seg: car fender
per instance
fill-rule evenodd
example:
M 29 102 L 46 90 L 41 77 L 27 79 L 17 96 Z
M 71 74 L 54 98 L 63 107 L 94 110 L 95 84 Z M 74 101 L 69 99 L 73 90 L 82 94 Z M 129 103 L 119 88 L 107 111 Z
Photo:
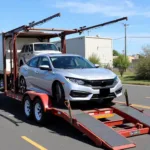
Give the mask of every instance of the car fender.
M 33 103 L 36 98 L 40 98 L 40 100 L 42 101 L 44 108 L 45 113 L 48 109 L 49 110 L 52 106 L 52 103 L 50 98 L 47 94 L 43 93 L 39 93 L 32 91 L 27 91 L 24 96 L 27 96 L 28 95 Z
M 53 78 L 53 83 L 56 81 L 58 81 L 63 85 L 67 83 L 67 81 L 65 77 L 57 73 L 56 72 L 54 79 Z M 53 87 L 53 84 L 52 85 Z M 51 88 L 52 88 L 52 87 L 51 86 Z

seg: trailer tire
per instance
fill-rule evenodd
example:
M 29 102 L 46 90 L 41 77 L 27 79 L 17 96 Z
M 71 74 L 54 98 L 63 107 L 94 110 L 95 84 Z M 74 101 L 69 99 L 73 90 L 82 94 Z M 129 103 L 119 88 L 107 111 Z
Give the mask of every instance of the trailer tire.
M 33 109 L 34 118 L 37 123 L 42 125 L 46 123 L 46 118 L 47 120 L 46 113 L 44 110 L 44 106 L 40 98 L 35 98 L 34 102 Z
M 23 99 L 23 105 L 25 117 L 28 119 L 31 119 L 33 116 L 33 109 L 32 102 L 29 96 L 27 94 Z

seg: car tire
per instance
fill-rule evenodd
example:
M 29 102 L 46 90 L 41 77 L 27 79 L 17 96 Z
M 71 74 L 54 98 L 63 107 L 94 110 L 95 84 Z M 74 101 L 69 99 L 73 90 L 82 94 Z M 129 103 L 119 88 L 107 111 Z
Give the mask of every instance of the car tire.
M 55 103 L 57 103 L 57 105 L 63 106 L 64 104 L 65 99 L 65 95 L 63 87 L 61 83 L 60 82 L 56 82 L 54 86 L 53 92 L 54 98 Z
M 34 102 L 33 109 L 34 118 L 37 123 L 43 125 L 46 123 L 46 118 L 47 120 L 46 116 L 46 112 L 44 111 L 44 107 L 42 102 L 40 98 L 36 98 Z
M 21 59 L 20 63 L 20 67 L 23 65 L 23 61 Z
M 33 116 L 33 109 L 32 102 L 29 96 L 25 96 L 23 99 L 23 100 L 24 114 L 27 119 L 31 119 Z
M 26 82 L 24 77 L 21 77 L 20 79 L 20 83 L 19 90 L 21 94 L 24 94 L 26 91 L 27 87 L 26 86 Z

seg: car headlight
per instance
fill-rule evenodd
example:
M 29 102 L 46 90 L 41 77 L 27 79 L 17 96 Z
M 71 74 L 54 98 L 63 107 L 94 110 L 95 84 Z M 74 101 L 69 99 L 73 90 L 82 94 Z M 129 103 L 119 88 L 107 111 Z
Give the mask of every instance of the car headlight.
M 119 79 L 117 75 L 114 79 L 115 82 L 119 82 Z
M 84 85 L 85 83 L 83 80 L 79 79 L 72 78 L 66 77 L 67 80 L 80 85 Z

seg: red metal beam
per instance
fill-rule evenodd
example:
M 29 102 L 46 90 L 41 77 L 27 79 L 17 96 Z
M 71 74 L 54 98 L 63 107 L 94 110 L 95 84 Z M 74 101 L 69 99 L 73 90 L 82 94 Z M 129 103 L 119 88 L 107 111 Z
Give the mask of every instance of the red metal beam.
M 56 17 L 60 17 L 61 15 L 62 14 L 59 13 L 55 14 L 51 16 L 37 22 L 30 23 L 29 27 L 28 25 L 27 28 L 30 28 L 38 25 L 46 22 Z
M 148 128 L 143 128 L 139 129 L 135 128 L 130 128 L 132 129 L 128 129 L 117 131 L 118 133 L 125 137 L 131 137 L 144 134 L 148 134 L 150 131 L 150 129 Z
M 104 26 L 107 25 L 115 23 L 123 20 L 127 20 L 129 18 L 126 17 L 122 17 L 124 18 L 120 18 L 115 20 L 110 21 L 100 24 L 93 26 L 81 29 L 80 31 L 90 30 L 91 29 Z
M 105 123 L 103 124 L 107 124 L 106 125 L 111 127 L 121 125 L 126 121 L 123 119 L 120 120 L 110 121 L 103 122 Z
M 5 36 L 9 36 L 15 33 L 17 33 L 24 30 L 29 30 L 27 29 L 38 25 L 42 23 L 44 23 L 56 17 L 60 16 L 60 13 L 56 13 L 58 14 L 55 14 L 49 17 L 44 19 L 37 22 L 30 23 L 29 25 L 23 25 L 14 29 L 9 31 L 5 33 Z
M 6 64 L 6 36 L 5 38 L 4 33 L 2 33 L 3 49 L 3 67 L 4 81 L 4 89 L 5 91 L 3 92 L 7 92 L 7 77 Z
M 76 31 L 65 31 L 64 34 L 67 35 L 77 33 L 81 33 L 86 30 L 90 30 L 91 29 L 100 27 L 111 24 L 124 20 L 128 20 L 128 18 L 127 17 L 123 17 L 115 20 L 110 21 L 100 24 L 99 24 L 92 26 L 86 28 L 74 29 Z
M 15 34 L 14 33 L 12 38 L 13 40 L 13 64 L 14 70 L 13 68 L 14 81 L 13 79 L 14 90 L 15 94 L 17 91 L 17 87 L 18 85 L 17 83 L 18 79 L 17 81 L 18 73 L 18 66 L 17 68 L 18 64 L 17 62 L 18 62 L 17 52 L 16 43 L 17 35 Z
M 74 32 L 76 32 L 76 30 L 71 30 L 67 29 L 69 30 L 66 29 L 54 28 L 53 28 L 29 28 L 29 30 L 33 30 L 42 31 L 61 31 L 59 32 L 63 31 Z
M 66 35 L 62 34 L 61 39 L 61 47 L 62 53 L 66 53 L 66 41 L 65 36 Z

